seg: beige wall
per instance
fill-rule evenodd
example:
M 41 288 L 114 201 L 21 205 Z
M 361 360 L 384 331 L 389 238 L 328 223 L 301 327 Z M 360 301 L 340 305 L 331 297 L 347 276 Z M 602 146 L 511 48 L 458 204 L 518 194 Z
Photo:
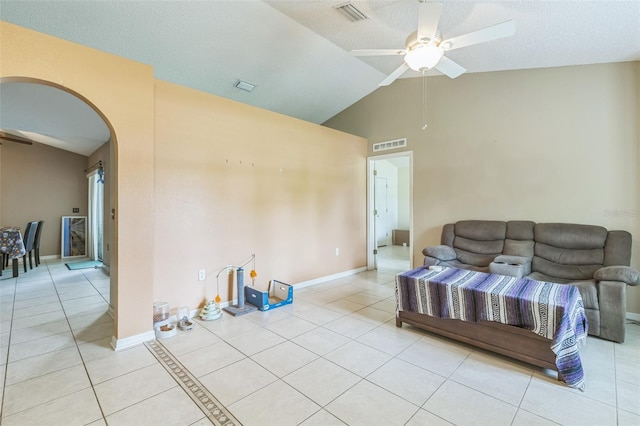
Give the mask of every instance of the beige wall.
M 366 140 L 320 126 L 161 81 L 156 81 L 155 209 L 154 222 L 156 239 L 153 254 L 155 272 L 154 299 L 169 301 L 172 308 L 187 306 L 193 309 L 216 296 L 216 273 L 227 264 L 237 265 L 256 253 L 257 288 L 265 291 L 269 280 L 274 279 L 292 284 L 366 266 Z M 220 277 L 220 295 L 224 301 L 237 297 L 235 289 L 230 297 L 224 273 Z M 208 279 L 203 282 L 198 281 L 198 269 L 206 269 Z M 250 265 L 246 268 L 245 283 L 250 284 Z M 340 256 L 335 256 L 335 248 L 340 248 Z
M 111 130 L 114 153 L 114 171 L 111 204 L 116 210 L 116 219 L 113 223 L 114 234 L 111 264 L 111 279 L 117 289 L 117 294 L 112 294 L 112 303 L 116 303 L 116 321 L 115 338 L 122 339 L 150 331 L 152 323 L 153 274 L 152 259 L 147 254 L 152 252 L 153 242 L 152 226 L 153 190 L 153 102 L 154 88 L 153 69 L 149 66 L 85 47 L 0 21 L 0 38 L 2 42 L 2 59 L 0 63 L 0 77 L 5 81 L 38 81 L 66 90 L 84 100 L 104 118 Z
M 257 255 L 258 285 L 265 286 L 270 278 L 295 283 L 355 269 L 366 265 L 366 170 L 366 141 L 361 138 L 155 80 L 151 67 L 5 23 L 0 21 L 2 43 L 1 81 L 30 81 L 53 85 L 76 95 L 98 111 L 113 132 L 110 147 L 110 204 L 117 212 L 111 224 L 113 236 L 111 255 L 112 302 L 116 312 L 116 339 L 125 339 L 152 330 L 152 299 L 165 299 L 172 307 L 185 306 L 192 308 L 215 296 L 215 271 L 228 263 L 239 263 L 253 253 Z M 204 283 L 197 280 L 197 269 L 206 269 L 208 278 Z M 224 300 L 230 296 L 223 286 L 220 292 Z
M 421 78 L 401 79 L 389 86 L 379 89 L 330 120 L 324 125 L 368 138 L 370 156 L 372 143 L 403 137 L 408 139 L 408 149 L 414 151 L 414 263 L 422 264 L 422 247 L 439 242 L 442 224 L 463 219 L 530 219 L 538 222 L 553 221 L 601 225 L 611 229 L 626 229 L 634 235 L 632 265 L 640 268 L 640 184 L 638 161 L 640 153 L 638 93 L 640 62 L 622 63 L 487 73 L 467 74 L 453 80 L 446 77 L 428 78 L 428 129 L 421 131 Z M 628 310 L 640 314 L 640 288 L 628 287 Z
M 87 166 L 87 157 L 38 143 L 31 145 L 3 142 L 1 147 L 2 153 L 1 182 L 0 193 L 2 200 L 2 226 L 20 226 L 24 232 L 27 222 L 44 220 L 45 224 L 42 232 L 40 252 L 40 256 L 60 255 L 61 243 L 61 216 L 87 215 L 87 181 L 84 170 Z M 80 209 L 80 213 L 73 213 L 74 206 Z

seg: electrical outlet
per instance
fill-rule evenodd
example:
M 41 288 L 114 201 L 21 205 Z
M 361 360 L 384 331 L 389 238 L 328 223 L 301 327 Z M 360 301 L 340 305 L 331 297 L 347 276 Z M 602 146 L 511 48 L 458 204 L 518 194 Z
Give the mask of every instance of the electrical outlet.
M 201 282 L 202 281 L 206 279 L 206 274 L 205 269 L 200 269 L 198 272 L 198 278 Z
M 339 256 L 339 248 L 336 248 L 335 251 L 335 255 L 338 256 Z

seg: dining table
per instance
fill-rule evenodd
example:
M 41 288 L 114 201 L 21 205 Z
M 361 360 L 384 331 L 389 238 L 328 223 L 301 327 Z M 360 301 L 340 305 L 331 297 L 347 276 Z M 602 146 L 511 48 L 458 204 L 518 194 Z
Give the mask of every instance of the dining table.
M 22 235 L 19 227 L 12 226 L 10 227 L 0 227 L 0 251 L 2 254 L 2 264 L 0 267 L 0 277 L 5 264 L 4 260 L 6 255 L 12 261 L 13 277 L 18 277 L 18 259 L 24 256 L 26 252 Z

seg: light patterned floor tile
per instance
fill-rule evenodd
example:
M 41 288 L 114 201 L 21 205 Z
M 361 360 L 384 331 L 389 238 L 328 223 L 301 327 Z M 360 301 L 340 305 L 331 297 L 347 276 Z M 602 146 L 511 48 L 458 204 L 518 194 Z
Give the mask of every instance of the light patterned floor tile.
M 56 399 L 87 388 L 91 386 L 83 366 L 78 365 L 41 376 L 5 387 L 5 391 L 3 407 L 3 416 L 7 416 L 13 414 L 32 408 Z M 24 397 L 28 394 L 28 398 Z
M 162 339 L 162 344 L 176 356 L 199 350 L 215 343 L 220 342 L 220 338 L 210 331 L 196 323 L 192 330 L 184 331 L 178 330 L 178 334 L 173 337 L 166 339 Z
M 341 347 L 326 355 L 325 358 L 362 377 L 366 376 L 378 368 L 389 360 L 392 356 L 357 342 L 353 341 Z
M 445 378 L 402 360 L 397 359 L 393 359 L 382 366 L 366 377 L 367 380 L 409 401 L 418 406 L 422 406 L 427 400 L 442 384 L 445 380 Z
M 282 381 L 277 381 L 244 398 L 228 407 L 231 412 L 245 425 L 261 425 L 276 424 L 280 426 L 297 425 L 318 411 L 320 407 L 312 401 Z
M 163 367 L 156 363 L 156 364 L 143 368 L 96 385 L 94 387 L 97 396 L 104 413 L 107 416 L 174 387 L 178 386 L 176 382 L 166 371 Z
M 542 417 L 522 409 L 519 409 L 516 414 L 512 426 L 551 426 L 558 424 Z
M 362 335 L 356 339 L 357 341 L 394 356 L 398 354 L 416 342 L 420 337 L 418 334 L 405 332 L 403 329 L 395 327 L 378 327 Z
M 381 425 L 382 426 L 403 425 L 418 411 L 419 407 L 367 381 L 361 381 L 329 404 L 324 408 L 348 425 L 356 426 L 360 425 L 367 426 Z
M 317 325 L 323 325 L 327 323 L 331 322 L 345 315 L 344 313 L 338 312 L 334 310 L 328 309 L 318 306 L 314 306 L 306 310 L 300 311 L 294 311 L 293 314 L 298 317 L 304 319 Z
M 518 406 L 531 379 L 532 370 L 514 361 L 508 360 L 496 355 L 479 352 L 474 352 L 466 359 L 462 363 L 450 377 L 450 379 L 471 388 L 487 394 L 508 403 Z
M 106 322 L 104 323 L 98 324 L 87 327 L 74 330 L 72 332 L 75 338 L 79 344 L 101 339 L 113 336 L 114 326 L 112 322 Z
M 446 377 L 452 374 L 471 352 L 469 349 L 457 346 L 452 343 L 448 348 L 437 344 L 430 343 L 424 340 L 419 340 L 398 355 L 398 358 L 414 364 L 440 375 Z
M 315 413 L 299 425 L 302 426 L 345 426 L 345 423 L 344 423 L 328 412 L 323 409 Z
M 231 365 L 204 376 L 200 377 L 200 382 L 223 404 L 227 407 L 231 404 L 260 389 L 277 380 L 277 377 L 250 359 L 247 358 Z
M 563 386 L 551 384 L 534 378 L 527 389 L 520 407 L 535 414 L 561 424 L 586 424 L 613 425 L 616 421 L 616 409 L 608 405 L 568 391 Z
M 38 325 L 17 330 L 13 330 L 11 334 L 11 343 L 16 344 L 34 340 L 66 332 L 70 332 L 70 328 L 66 317 L 58 320 L 54 320 Z
M 286 341 L 256 354 L 250 357 L 256 362 L 277 376 L 282 377 L 298 369 L 318 358 L 318 355 L 298 345 L 289 341 Z
M 617 381 L 618 408 L 640 416 L 640 385 L 623 381 Z
M 123 409 L 107 416 L 107 421 L 110 426 L 149 425 L 188 425 L 197 421 L 202 418 L 203 413 L 200 409 L 187 395 L 182 389 L 176 387 Z
M 345 336 L 352 339 L 355 339 L 379 326 L 377 324 L 356 318 L 350 315 L 347 315 L 327 324 L 324 325 L 325 328 Z
M 95 421 L 104 423 L 100 409 L 92 389 L 87 388 L 21 412 L 14 415 L 3 416 L 2 421 L 3 426 L 23 426 L 28 425 L 49 426 L 57 426 L 61 425 L 70 426 L 79 426 L 91 424 Z
M 78 350 L 74 345 L 70 347 L 17 361 L 8 364 L 7 369 L 5 382 L 7 386 L 57 371 L 65 369 L 82 363 Z
M 112 351 L 110 355 L 91 361 L 85 363 L 87 371 L 94 385 L 154 364 L 156 363 L 156 359 L 144 345 L 139 346 L 116 352 Z
M 283 380 L 319 405 L 324 406 L 360 381 L 362 378 L 337 365 L 322 358 L 320 358 L 284 377 Z
M 433 426 L 453 426 L 453 424 L 421 408 L 404 426 L 422 426 L 426 425 Z
M 317 328 L 317 325 L 306 320 L 293 316 L 289 319 L 272 323 L 266 325 L 265 328 L 287 339 L 291 339 L 297 336 Z
M 237 350 L 230 345 L 223 341 L 222 341 L 182 355 L 178 357 L 180 361 L 194 376 L 198 378 L 246 358 L 246 355 Z
M 237 337 L 227 339 L 227 342 L 238 350 L 246 355 L 250 356 L 264 350 L 274 346 L 285 341 L 285 339 L 278 335 L 270 331 L 263 328 L 258 329 L 258 330 L 246 333 Z
M 326 329 L 324 328 L 316 328 L 316 329 L 296 337 L 291 341 L 319 355 L 324 355 L 350 342 L 352 340 L 347 337 Z
M 555 374 L 475 349 L 406 325 L 395 328 L 395 271 L 381 270 L 365 272 L 297 290 L 296 303 L 275 310 L 234 317 L 225 313 L 219 321 L 196 321 L 196 329 L 162 341 L 163 345 L 222 402 L 241 410 L 248 426 L 279 417 L 274 412 L 289 409 L 275 407 L 270 398 L 294 399 L 301 406 L 287 412 L 280 424 L 328 425 L 363 424 L 449 425 L 481 423 L 487 419 L 498 426 L 512 414 L 512 426 L 562 424 L 640 425 L 640 327 L 628 323 L 624 345 L 590 337 L 581 354 L 588 387 L 584 393 L 557 382 Z M 89 370 L 110 424 L 144 424 L 153 418 L 154 424 L 212 425 L 150 353 L 146 357 L 141 346 L 116 353 L 111 347 L 113 322 L 105 313 L 109 307 L 98 290 L 110 294 L 110 280 L 99 271 L 69 271 L 59 258 L 17 278 L 1 277 L 0 286 L 0 377 L 6 377 L 6 388 L 0 388 L 0 398 L 4 398 L 3 424 L 61 424 L 106 425 L 85 370 Z M 251 354 L 252 360 L 227 341 Z M 30 394 L 31 398 L 16 400 L 18 395 Z M 56 376 L 55 385 L 44 379 Z M 460 410 L 460 400 L 465 400 L 464 410 Z M 339 328 L 346 336 L 330 330 Z M 70 332 L 69 321 L 77 342 Z
M 516 414 L 517 407 L 506 403 L 483 393 L 451 381 L 446 381 L 429 399 L 422 407 L 426 410 L 454 424 L 475 425 L 486 425 L 487 419 L 491 419 L 491 425 L 510 425 Z
M 25 342 L 10 345 L 9 362 L 13 362 L 66 348 L 75 345 L 73 337 L 70 332 L 66 332 Z

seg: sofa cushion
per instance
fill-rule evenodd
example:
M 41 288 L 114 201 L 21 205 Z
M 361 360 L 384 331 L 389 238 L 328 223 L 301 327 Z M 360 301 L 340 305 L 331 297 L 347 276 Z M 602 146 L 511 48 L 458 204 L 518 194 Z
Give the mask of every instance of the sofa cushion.
M 505 237 L 508 239 L 517 240 L 533 240 L 534 236 L 534 230 L 535 222 L 529 221 L 509 221 L 505 224 L 507 225 Z
M 482 267 L 489 271 L 489 265 L 497 255 L 500 255 L 500 253 L 490 254 L 482 254 L 474 253 L 463 250 L 456 248 L 457 260 L 462 263 L 468 265 L 478 267 Z M 471 269 L 477 270 L 481 270 L 473 268 Z
M 605 254 L 604 259 L 604 266 L 611 266 L 615 265 L 624 266 L 629 266 L 630 264 L 632 241 L 632 236 L 628 231 L 615 230 L 613 231 L 609 231 L 606 241 L 604 251 Z
M 533 240 L 520 240 L 506 239 L 504 243 L 504 247 L 503 252 L 505 255 L 518 256 L 526 257 L 530 259 L 534 256 L 534 246 L 535 244 Z
M 504 240 L 481 241 L 469 239 L 459 236 L 455 236 L 453 247 L 459 249 L 472 253 L 497 255 L 502 253 L 504 245 Z
M 597 287 L 595 281 L 591 280 L 587 280 L 585 281 L 578 281 L 572 282 L 566 285 L 571 285 L 575 286 L 579 289 L 582 300 L 585 308 L 590 309 L 598 310 L 599 308 Z
M 466 264 L 461 262 L 457 260 L 451 260 L 453 261 L 440 262 L 440 265 L 448 266 L 453 267 L 460 269 L 470 270 L 482 272 L 489 273 L 489 266 L 477 266 L 470 264 Z
M 602 248 L 592 249 L 568 249 L 555 247 L 541 243 L 535 243 L 534 255 L 555 263 L 567 265 L 602 265 L 604 261 L 604 251 Z
M 560 282 L 560 280 L 571 281 L 592 279 L 596 270 L 600 269 L 602 265 L 569 265 L 556 263 L 545 259 L 535 255 L 532 260 L 532 272 L 540 272 L 544 275 L 552 278 L 551 281 Z
M 464 264 L 471 265 L 488 269 L 488 265 L 492 262 L 494 257 L 503 253 L 504 241 L 506 230 L 506 222 L 496 221 L 471 220 L 455 222 L 454 229 L 455 236 L 453 240 L 453 246 L 456 251 L 458 260 Z
M 537 243 L 541 243 L 555 247 L 570 249 L 591 249 L 598 248 L 603 249 L 607 238 L 607 230 L 599 226 L 559 223 L 537 223 L 534 228 L 534 238 Z
M 468 220 L 464 221 L 459 221 L 455 223 L 454 228 L 455 235 L 458 236 L 469 239 L 482 241 L 503 240 L 505 239 L 506 231 L 506 222 L 498 221 L 474 220 Z
M 571 280 L 546 275 L 540 272 L 533 272 L 526 277 L 535 280 L 549 282 L 562 283 L 562 284 L 570 282 Z

